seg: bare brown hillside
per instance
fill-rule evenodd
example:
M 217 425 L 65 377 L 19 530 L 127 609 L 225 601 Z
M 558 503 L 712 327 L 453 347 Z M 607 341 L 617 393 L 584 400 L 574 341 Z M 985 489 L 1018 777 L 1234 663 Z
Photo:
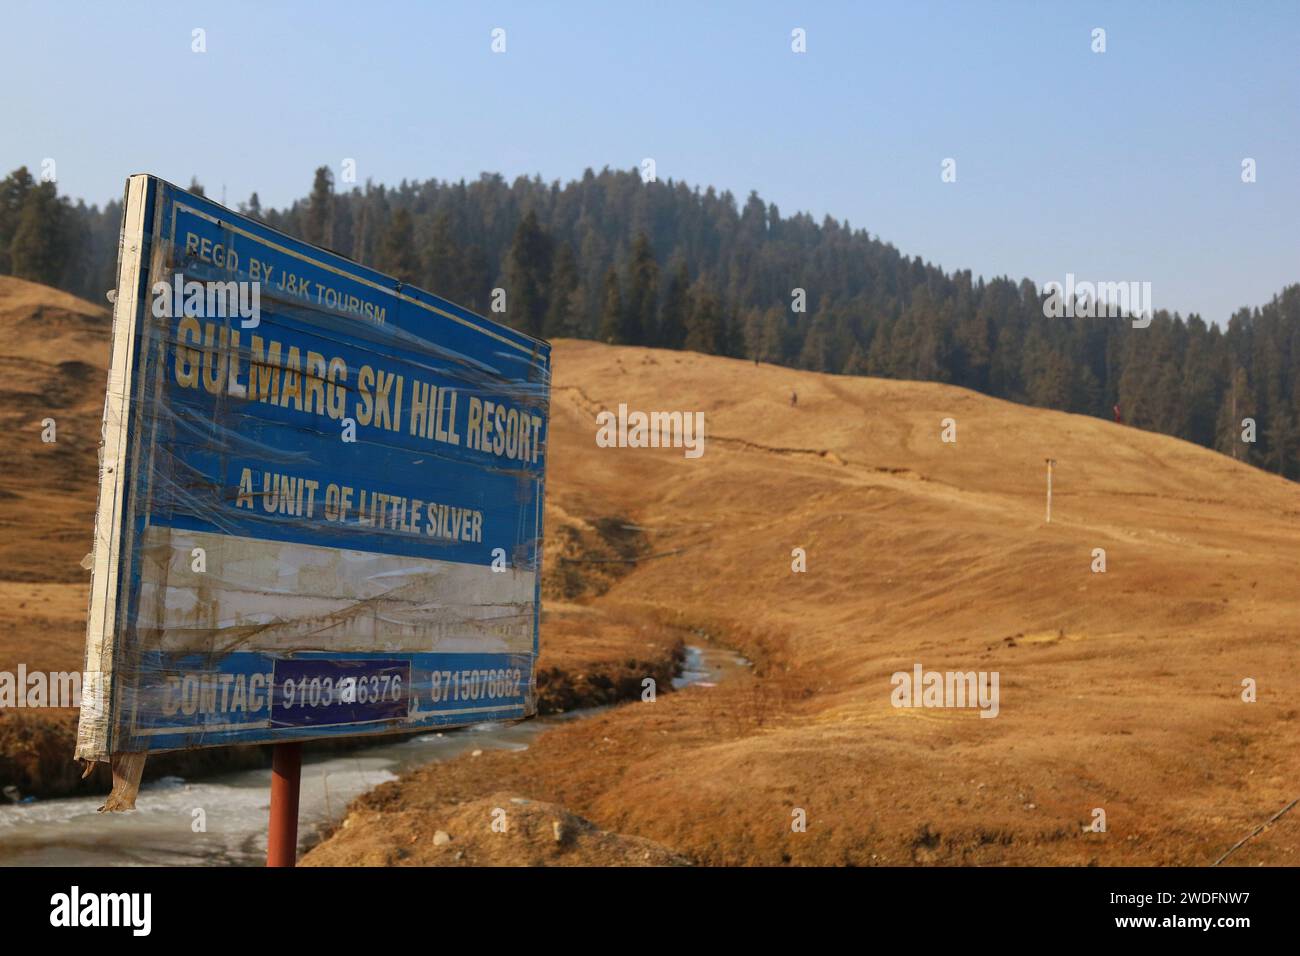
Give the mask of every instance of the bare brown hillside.
M 557 342 L 548 493 L 566 502 L 612 501 L 646 530 L 652 553 L 596 603 L 717 635 L 757 661 L 754 677 L 639 703 L 548 733 L 526 754 L 491 754 L 415 773 L 358 801 L 366 822 L 341 831 L 310 858 L 340 864 L 392 841 L 385 814 L 436 819 L 446 807 L 503 789 L 563 805 L 608 830 L 649 838 L 705 864 L 1208 863 L 1300 793 L 1297 634 L 1300 587 L 1300 487 L 1187 443 L 1089 418 L 1027 408 L 941 385 L 828 376 L 702 355 Z M 623 403 L 640 410 L 704 410 L 708 437 L 704 457 L 688 461 L 678 449 L 597 448 L 594 413 Z M 974 710 L 894 708 L 890 676 L 920 663 L 927 669 L 998 671 L 1002 682 L 1000 716 L 982 720 Z M 1296 863 L 1300 820 L 1286 817 L 1231 858 L 1233 863 Z M 1056 458 L 1054 521 L 1044 524 L 1045 457 Z M 940 442 L 941 419 L 957 420 L 957 443 Z M 1106 812 L 1107 833 L 1084 832 L 1098 807 Z M 807 549 L 807 573 L 790 570 L 795 547 Z M 1242 702 L 1244 678 L 1258 682 L 1258 703 Z M 1107 572 L 1092 573 L 1093 548 L 1106 549 Z M 807 814 L 807 833 L 792 832 L 792 813 Z
M 106 309 L 38 284 L 0 276 L 0 468 L 0 634 L 0 670 L 12 670 L 17 661 L 9 645 L 21 634 L 23 660 L 56 670 L 73 669 L 81 666 L 85 608 L 89 575 L 79 564 L 91 546 L 97 476 L 97 454 L 109 347 L 110 317 Z M 53 442 L 42 441 L 46 419 L 53 419 Z
M 695 354 L 558 341 L 548 467 L 542 670 L 557 708 L 633 696 L 643 674 L 665 677 L 680 635 L 731 644 L 756 662 L 751 675 L 619 707 L 543 734 L 527 752 L 493 752 L 416 772 L 359 800 L 352 823 L 308 856 L 315 863 L 442 862 L 443 856 L 408 849 L 498 793 L 539 802 L 550 812 L 708 864 L 1208 863 L 1299 794 L 1300 487 L 1178 440 L 1086 418 L 1014 405 L 948 386 L 821 375 Z M 78 564 L 89 546 L 108 321 L 103 309 L 29 283 L 0 278 L 4 435 L 0 519 L 0 670 L 80 666 L 87 574 Z M 706 412 L 705 455 L 687 460 L 680 449 L 598 448 L 594 414 L 624 402 L 634 409 Z M 982 720 L 974 710 L 893 708 L 890 675 L 919 663 L 927 670 L 998 671 L 1000 714 Z M 1295 864 L 1300 814 L 1290 814 L 1234 855 L 1230 863 Z M 1054 521 L 1043 524 L 1044 457 L 1056 458 Z M 549 862 L 554 849 L 531 844 L 517 862 Z M 507 862 L 498 846 L 458 860 Z M 941 419 L 956 419 L 957 443 L 940 442 Z M 1106 812 L 1107 833 L 1084 832 L 1098 807 Z M 40 442 L 43 418 L 56 418 L 58 442 Z M 793 548 L 806 549 L 807 573 L 791 572 Z M 1106 549 L 1107 572 L 1092 573 L 1093 549 Z M 1244 678 L 1258 683 L 1258 702 L 1242 702 Z M 794 811 L 806 813 L 807 832 L 791 832 Z

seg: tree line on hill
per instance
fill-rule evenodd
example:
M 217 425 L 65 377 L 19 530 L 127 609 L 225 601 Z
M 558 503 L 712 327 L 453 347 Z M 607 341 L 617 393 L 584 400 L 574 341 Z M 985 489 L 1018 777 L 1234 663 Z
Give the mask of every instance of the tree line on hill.
M 1222 326 L 1158 309 L 1145 329 L 1122 318 L 1046 318 L 1043 292 L 1027 279 L 974 278 L 969 270 L 949 273 L 828 215 L 820 224 L 805 212 L 786 217 L 754 192 L 741 204 L 733 195 L 669 180 L 647 182 L 635 171 L 601 170 L 565 184 L 487 174 L 472 182 L 427 181 L 339 188 L 328 166 L 319 168 L 308 196 L 281 210 L 262 208 L 256 193 L 238 209 L 248 215 L 535 335 L 576 337 L 735 356 L 817 371 L 946 382 L 1022 403 L 1109 418 L 1117 408 L 1127 424 L 1184 438 L 1294 479 L 1300 478 L 1300 284 L 1288 286 L 1263 306 L 1240 309 Z M 122 204 L 75 205 L 21 167 L 0 182 L 0 272 L 44 282 L 97 302 L 113 284 Z M 496 289 L 505 290 L 505 314 L 491 311 Z

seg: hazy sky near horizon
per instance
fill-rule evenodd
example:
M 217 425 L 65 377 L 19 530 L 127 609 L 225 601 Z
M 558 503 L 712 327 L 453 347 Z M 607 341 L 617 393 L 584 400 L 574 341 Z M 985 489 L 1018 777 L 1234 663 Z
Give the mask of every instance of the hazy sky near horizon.
M 1242 3 L 675 3 L 293 3 L 10 3 L 0 14 L 5 27 L 0 65 L 0 174 L 55 159 L 60 192 L 96 204 L 119 196 L 128 173 L 151 172 L 183 185 L 196 175 L 210 196 L 235 205 L 257 190 L 264 206 L 282 206 L 307 193 L 315 167 L 355 158 L 359 180 L 472 179 L 485 171 L 565 181 L 605 166 L 632 169 L 651 156 L 660 178 L 733 191 L 740 203 L 752 189 L 782 211 L 834 216 L 946 269 L 1049 280 L 1151 281 L 1154 306 L 1222 321 L 1242 305 L 1260 305 L 1300 276 L 1300 2 Z M 506 30 L 506 53 L 491 52 L 491 30 Z M 806 29 L 807 53 L 790 50 L 794 28 Z M 1257 182 L 1242 183 L 1242 160 L 1255 159 Z M 957 182 L 941 181 L 941 163 L 955 158 Z M 206 53 L 192 52 L 193 29 L 206 30 Z M 1092 52 L 1094 28 L 1105 29 L 1106 52 Z

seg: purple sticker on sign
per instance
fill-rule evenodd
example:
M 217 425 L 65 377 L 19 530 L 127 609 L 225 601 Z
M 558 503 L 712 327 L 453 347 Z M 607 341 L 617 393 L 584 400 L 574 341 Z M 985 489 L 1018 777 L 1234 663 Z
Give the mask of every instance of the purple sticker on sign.
M 274 671 L 271 721 L 272 727 L 316 727 L 403 719 L 407 717 L 410 705 L 410 662 L 395 660 L 354 660 L 282 659 L 276 661 Z

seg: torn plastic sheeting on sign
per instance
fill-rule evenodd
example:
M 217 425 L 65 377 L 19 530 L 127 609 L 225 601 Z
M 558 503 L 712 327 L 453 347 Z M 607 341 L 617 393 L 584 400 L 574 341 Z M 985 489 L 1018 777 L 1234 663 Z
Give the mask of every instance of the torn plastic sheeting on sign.
M 143 175 L 128 182 L 104 435 L 86 666 L 100 675 L 82 712 L 77 756 L 98 760 L 133 754 L 194 747 L 380 733 L 534 714 L 541 525 L 550 380 L 549 345 Z

